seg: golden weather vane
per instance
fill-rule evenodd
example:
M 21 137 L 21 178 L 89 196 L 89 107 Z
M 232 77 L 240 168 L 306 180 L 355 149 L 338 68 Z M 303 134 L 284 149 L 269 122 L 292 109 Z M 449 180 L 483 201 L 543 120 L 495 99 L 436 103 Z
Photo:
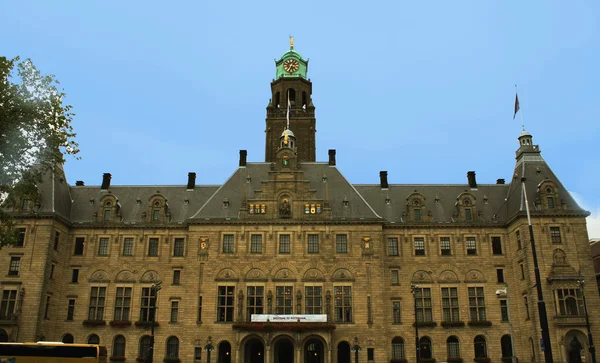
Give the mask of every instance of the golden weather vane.
M 290 43 L 290 49 L 293 50 L 294 48 L 294 38 L 291 34 L 289 37 Z

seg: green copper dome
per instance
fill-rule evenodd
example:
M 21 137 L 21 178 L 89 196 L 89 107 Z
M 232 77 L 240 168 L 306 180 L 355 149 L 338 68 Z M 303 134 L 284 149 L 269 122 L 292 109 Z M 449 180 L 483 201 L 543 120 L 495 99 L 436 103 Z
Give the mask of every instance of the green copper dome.
M 276 79 L 284 77 L 297 77 L 306 78 L 308 66 L 308 60 L 303 59 L 299 52 L 294 50 L 292 45 L 290 50 L 284 53 L 279 60 L 275 60 L 276 66 Z

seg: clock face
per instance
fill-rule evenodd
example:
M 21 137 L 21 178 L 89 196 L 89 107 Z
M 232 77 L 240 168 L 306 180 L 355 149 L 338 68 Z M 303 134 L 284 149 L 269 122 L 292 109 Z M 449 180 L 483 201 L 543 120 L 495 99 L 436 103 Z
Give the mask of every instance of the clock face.
M 201 249 L 205 249 L 207 248 L 207 244 L 206 242 L 202 242 L 201 245 Z
M 283 66 L 285 70 L 286 71 L 290 73 L 296 72 L 299 68 L 299 64 L 296 60 L 292 59 L 289 59 L 285 61 Z

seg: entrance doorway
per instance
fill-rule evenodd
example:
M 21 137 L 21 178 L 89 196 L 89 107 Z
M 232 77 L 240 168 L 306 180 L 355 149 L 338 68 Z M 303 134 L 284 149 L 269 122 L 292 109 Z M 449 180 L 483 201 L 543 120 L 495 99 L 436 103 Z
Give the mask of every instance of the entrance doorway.
M 324 348 L 322 342 L 319 340 L 314 338 L 307 341 L 305 345 L 304 350 L 305 363 L 324 363 Z
M 257 338 L 252 338 L 245 343 L 244 350 L 244 363 L 264 363 L 264 346 L 261 340 Z
M 218 346 L 218 358 L 217 363 L 231 363 L 231 346 L 229 342 L 225 341 L 221 342 Z
M 294 363 L 294 344 L 290 339 L 286 338 L 281 338 L 275 343 L 274 348 L 274 363 Z
M 350 346 L 348 342 L 344 341 L 343 341 L 338 344 L 337 353 L 337 362 L 340 363 L 351 363 L 350 354 Z
M 568 358 L 568 362 L 571 363 L 582 363 L 581 354 L 583 350 L 583 348 L 577 337 L 573 337 L 573 338 L 569 345 Z

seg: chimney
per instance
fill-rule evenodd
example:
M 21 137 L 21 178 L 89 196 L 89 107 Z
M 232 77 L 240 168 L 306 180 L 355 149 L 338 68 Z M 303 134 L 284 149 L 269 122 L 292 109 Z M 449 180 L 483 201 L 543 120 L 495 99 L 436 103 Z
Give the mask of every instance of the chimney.
M 76 184 L 74 185 L 79 186 L 84 186 L 84 181 L 76 181 Z
M 468 179 L 468 183 L 470 188 L 477 188 L 477 185 L 475 171 L 468 171 L 467 175 Z
M 187 188 L 188 190 L 192 190 L 195 188 L 196 174 L 195 172 L 189 172 L 188 175 L 188 179 Z
M 101 190 L 106 190 L 110 187 L 111 175 L 110 173 L 104 173 L 103 175 L 103 179 L 101 187 Z
M 247 156 L 247 150 L 240 150 L 239 153 L 240 154 L 239 161 L 239 166 L 246 166 L 247 160 L 246 162 Z
M 386 189 L 389 187 L 388 182 L 387 175 L 387 171 L 380 171 L 379 176 L 380 174 L 380 185 L 382 189 Z
M 331 166 L 335 166 L 336 164 L 336 150 L 334 149 L 330 149 L 329 152 L 329 165 Z
M 505 179 L 497 179 L 496 184 L 505 184 Z

